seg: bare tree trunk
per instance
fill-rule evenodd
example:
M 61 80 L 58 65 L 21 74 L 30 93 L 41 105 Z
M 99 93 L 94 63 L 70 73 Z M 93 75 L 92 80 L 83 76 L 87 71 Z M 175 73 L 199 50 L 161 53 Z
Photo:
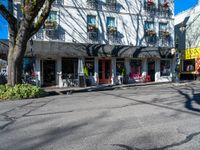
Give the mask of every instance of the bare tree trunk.
M 13 86 L 22 82 L 22 67 L 23 57 L 25 53 L 26 49 L 26 44 L 29 38 L 28 37 L 25 33 L 28 33 L 24 31 L 24 34 L 20 36 L 18 36 L 17 40 L 14 45 L 10 44 L 13 45 L 9 48 L 8 59 L 8 84 L 12 86 Z

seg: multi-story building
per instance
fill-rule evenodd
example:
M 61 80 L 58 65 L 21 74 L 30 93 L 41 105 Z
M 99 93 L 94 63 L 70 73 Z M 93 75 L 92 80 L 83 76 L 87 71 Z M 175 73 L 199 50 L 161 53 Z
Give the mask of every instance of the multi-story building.
M 127 82 L 148 81 L 156 82 L 171 81 L 173 68 L 173 53 L 170 52 L 174 46 L 174 17 L 173 13 L 174 5 L 172 0 L 134 0 L 130 1 L 118 0 L 57 0 L 53 5 L 48 18 L 44 25 L 40 30 L 33 38 L 33 42 L 28 45 L 27 56 L 35 56 L 35 69 L 41 85 L 48 85 L 55 84 L 61 87 L 66 84 L 69 86 L 68 79 L 72 79 L 74 85 L 80 80 L 83 74 L 89 78 L 92 84 L 114 84 L 120 82 L 120 77 L 123 75 Z M 20 12 L 20 6 L 16 5 L 16 6 Z M 20 17 L 19 11 L 17 16 Z
M 199 0 L 198 4 L 194 7 L 182 12 L 175 16 L 175 32 L 176 42 L 177 48 L 180 54 L 180 78 L 183 79 L 195 79 L 199 76 L 200 68 L 200 27 L 199 29 L 200 21 L 200 0 Z

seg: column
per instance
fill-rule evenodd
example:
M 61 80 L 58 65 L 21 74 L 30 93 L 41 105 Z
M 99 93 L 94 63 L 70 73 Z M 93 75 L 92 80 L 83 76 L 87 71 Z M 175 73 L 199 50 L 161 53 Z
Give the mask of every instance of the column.
M 62 58 L 60 57 L 56 59 L 56 82 L 57 86 L 62 87 L 63 87 L 62 76 Z
M 82 57 L 78 59 L 78 69 L 77 67 L 78 71 L 78 79 L 79 87 L 85 87 L 86 85 L 86 80 L 84 74 L 84 58 Z
M 38 57 L 36 57 L 35 69 L 36 77 L 36 84 L 37 86 L 41 86 L 42 85 L 41 78 L 42 80 L 41 74 L 41 70 L 42 72 L 40 65 L 40 58 Z
M 130 71 L 131 73 L 130 68 L 130 59 L 129 58 L 125 58 L 125 63 L 126 71 L 126 75 L 129 75 Z
M 95 59 L 94 63 L 95 67 L 94 65 L 94 75 L 95 83 L 98 84 L 98 58 L 96 56 L 95 58 L 94 61 Z
M 159 82 L 160 80 L 160 59 L 156 59 L 155 62 L 155 82 Z
M 111 62 L 112 66 L 112 73 L 111 84 L 115 84 L 116 72 L 116 58 L 112 58 L 112 64 Z
M 146 76 L 148 73 L 148 66 L 147 59 L 145 57 L 142 61 L 142 76 Z

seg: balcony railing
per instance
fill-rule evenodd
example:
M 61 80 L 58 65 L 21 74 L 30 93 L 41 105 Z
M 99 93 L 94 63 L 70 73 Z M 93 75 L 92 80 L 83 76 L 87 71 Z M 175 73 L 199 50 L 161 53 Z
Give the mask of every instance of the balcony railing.
M 160 36 L 159 41 L 159 46 L 164 47 L 169 47 L 171 43 L 170 40 L 171 42 L 170 33 L 170 32 L 166 30 L 162 30 L 164 31 L 160 31 L 159 35 L 160 33 L 159 38 Z
M 98 39 L 98 27 L 95 25 L 88 25 L 87 28 L 87 33 L 89 42 L 96 42 Z
M 87 0 L 87 5 L 91 8 L 95 9 L 98 8 L 98 1 L 96 0 Z
M 154 29 L 146 29 L 145 33 L 145 37 L 147 44 L 155 45 L 157 41 L 157 38 L 156 33 Z
M 144 9 L 149 13 L 152 14 L 156 14 L 156 5 L 154 1 L 152 0 L 149 0 L 145 1 L 144 5 Z
M 64 5 L 64 0 L 55 0 L 53 3 L 53 5 Z
M 116 0 L 106 0 L 106 8 L 111 11 L 115 11 L 116 10 L 116 6 L 117 2 Z
M 88 42 L 90 43 L 94 43 L 98 41 L 98 32 L 89 32 L 87 33 L 88 37 Z

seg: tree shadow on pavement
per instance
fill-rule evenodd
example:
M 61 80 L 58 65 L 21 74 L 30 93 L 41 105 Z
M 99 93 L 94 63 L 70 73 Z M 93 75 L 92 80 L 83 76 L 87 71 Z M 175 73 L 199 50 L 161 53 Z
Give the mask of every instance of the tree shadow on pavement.
M 200 112 L 200 108 L 195 108 L 193 107 L 193 103 L 195 103 L 199 105 L 200 107 L 200 93 L 195 93 L 195 89 L 194 88 L 189 86 L 190 90 L 191 88 L 191 95 L 192 95 L 191 97 L 189 93 L 188 95 L 186 92 L 179 89 L 172 88 L 178 91 L 179 93 L 180 94 L 184 96 L 186 98 L 185 107 L 186 108 L 192 111 L 199 112 Z

